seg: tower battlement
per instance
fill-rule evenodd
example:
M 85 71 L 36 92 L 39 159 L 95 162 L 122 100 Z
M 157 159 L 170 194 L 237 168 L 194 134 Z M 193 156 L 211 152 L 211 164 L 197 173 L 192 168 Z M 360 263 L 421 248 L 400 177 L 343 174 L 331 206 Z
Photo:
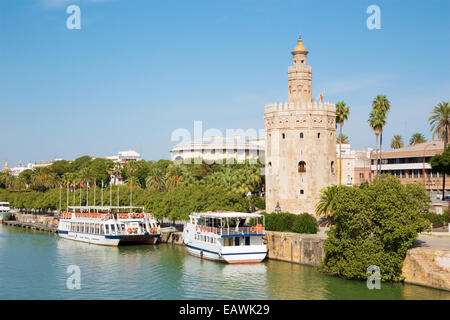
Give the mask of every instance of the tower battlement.
M 278 103 L 270 104 L 265 106 L 265 114 L 267 114 L 282 111 L 292 111 L 296 110 L 313 111 L 324 111 L 335 112 L 335 104 L 330 102 L 326 102 L 320 103 L 314 99 L 308 102 L 304 101 L 298 102 L 290 102 Z

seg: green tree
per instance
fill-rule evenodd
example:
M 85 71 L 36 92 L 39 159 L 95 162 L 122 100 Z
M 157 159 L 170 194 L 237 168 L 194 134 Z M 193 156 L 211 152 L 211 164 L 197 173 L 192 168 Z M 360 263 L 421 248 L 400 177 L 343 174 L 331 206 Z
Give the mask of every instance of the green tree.
M 381 119 L 383 124 L 380 128 L 379 138 L 380 140 L 380 145 L 379 154 L 380 164 L 382 161 L 382 145 L 383 129 L 386 123 L 386 121 L 387 115 L 391 107 L 390 102 L 387 98 L 386 95 L 382 95 L 380 94 L 376 96 L 372 102 L 372 106 L 373 110 L 378 110 L 378 115 Z M 380 171 L 381 169 L 381 163 L 380 165 Z
M 392 149 L 398 149 L 404 146 L 403 137 L 402 139 L 401 135 L 394 135 L 391 141 L 391 143 L 390 145 Z
M 348 118 L 349 114 L 349 107 L 347 107 L 345 102 L 343 101 L 338 101 L 336 105 L 336 127 L 339 122 L 340 131 L 339 138 L 340 136 L 339 143 L 339 156 L 340 160 L 339 164 L 340 168 L 339 175 L 339 184 L 342 184 L 342 154 L 341 150 L 342 144 L 342 139 L 343 135 L 342 130 L 344 123 Z
M 336 143 L 343 144 L 348 144 L 350 143 L 349 138 L 348 136 L 339 134 L 336 138 Z
M 419 133 L 414 133 L 410 139 L 409 141 L 409 145 L 414 145 L 422 143 L 427 142 L 427 141 L 423 134 Z
M 442 188 L 442 198 L 444 201 L 445 197 L 445 175 L 446 175 L 450 174 L 450 145 L 442 154 L 438 154 L 434 156 L 430 159 L 430 164 L 434 172 L 438 172 L 443 176 L 443 180 L 444 182 Z
M 436 136 L 443 141 L 444 145 L 444 152 L 446 151 L 449 137 L 449 133 L 450 119 L 449 120 L 450 112 L 450 102 L 441 102 L 436 106 L 434 107 L 428 120 L 431 126 L 432 137 L 434 140 L 435 136 Z M 443 186 L 442 199 L 446 198 L 445 197 L 445 180 L 447 176 L 443 175 Z
M 379 170 L 378 171 L 379 166 L 379 152 L 378 141 L 380 133 L 386 122 L 385 121 L 381 113 L 378 109 L 373 109 L 370 113 L 368 122 L 370 126 L 374 132 L 376 137 L 376 173 L 378 176 Z
M 320 198 L 319 202 L 317 202 L 315 210 L 317 216 L 326 216 L 324 217 L 332 216 L 334 211 L 336 194 L 337 194 L 339 187 L 335 185 L 331 185 L 326 187 L 321 190 L 320 191 Z
M 376 176 L 373 183 L 362 188 L 356 187 L 347 187 L 339 188 L 335 198 L 333 213 L 335 225 L 330 228 L 324 247 L 326 255 L 321 265 L 323 271 L 346 278 L 355 279 L 366 279 L 371 275 L 366 272 L 368 267 L 374 265 L 380 267 L 382 281 L 398 281 L 402 280 L 401 272 L 404 259 L 407 251 L 413 244 L 419 233 L 430 227 L 426 219 L 429 208 L 429 197 L 421 184 L 414 184 L 402 185 L 399 178 L 388 174 Z

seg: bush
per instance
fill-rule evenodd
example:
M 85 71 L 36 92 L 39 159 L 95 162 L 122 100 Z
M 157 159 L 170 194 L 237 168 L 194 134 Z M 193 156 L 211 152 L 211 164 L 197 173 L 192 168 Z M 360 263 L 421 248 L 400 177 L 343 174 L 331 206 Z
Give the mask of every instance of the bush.
M 402 185 L 399 179 L 391 175 L 380 175 L 375 178 L 372 184 L 363 188 L 353 187 L 342 187 L 337 191 L 333 216 L 336 224 L 329 230 L 327 239 L 324 244 L 326 255 L 321 265 L 322 270 L 345 278 L 358 279 L 366 279 L 371 275 L 366 272 L 368 267 L 374 265 L 380 268 L 382 281 L 397 281 L 402 280 L 401 273 L 402 264 L 408 250 L 417 238 L 419 232 L 424 231 L 429 225 L 426 220 L 429 208 L 429 198 L 423 186 L 419 184 Z
M 430 221 L 435 229 L 436 228 L 443 226 L 445 223 L 449 223 L 450 219 L 450 214 L 447 209 L 443 214 L 439 214 L 431 212 L 430 212 L 426 215 L 426 219 Z
M 311 215 L 305 212 L 295 217 L 294 222 L 292 227 L 292 231 L 298 233 L 314 234 L 317 233 L 318 229 L 317 223 L 315 218 Z
M 306 233 L 317 233 L 317 224 L 315 218 L 307 213 L 305 213 L 298 215 L 286 212 L 280 213 L 263 213 L 265 217 L 265 226 L 266 230 L 273 231 L 287 232 Z

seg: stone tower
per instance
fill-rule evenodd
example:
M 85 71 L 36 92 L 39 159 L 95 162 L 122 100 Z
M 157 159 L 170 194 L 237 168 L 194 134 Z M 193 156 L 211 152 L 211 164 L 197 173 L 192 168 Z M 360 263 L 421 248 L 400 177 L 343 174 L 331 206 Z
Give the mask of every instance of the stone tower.
M 336 144 L 335 105 L 331 103 L 316 102 L 311 96 L 312 71 L 310 66 L 306 65 L 307 52 L 300 37 L 297 46 L 292 53 L 293 57 L 293 65 L 288 68 L 288 103 L 266 105 L 264 114 L 266 134 L 266 155 L 265 159 L 266 177 L 266 208 L 269 213 L 278 210 L 294 213 L 308 212 L 315 215 L 315 206 L 319 198 L 319 191 L 326 186 L 336 183 Z

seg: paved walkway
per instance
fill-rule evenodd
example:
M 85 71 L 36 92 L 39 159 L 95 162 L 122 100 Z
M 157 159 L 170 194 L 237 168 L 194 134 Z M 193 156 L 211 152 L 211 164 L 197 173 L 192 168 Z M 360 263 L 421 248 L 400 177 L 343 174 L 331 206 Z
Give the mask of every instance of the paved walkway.
M 439 236 L 435 235 L 427 235 L 423 234 L 419 235 L 418 239 L 414 244 L 415 247 L 426 247 L 435 249 L 439 249 L 450 250 L 450 233 L 441 233 L 443 234 Z

